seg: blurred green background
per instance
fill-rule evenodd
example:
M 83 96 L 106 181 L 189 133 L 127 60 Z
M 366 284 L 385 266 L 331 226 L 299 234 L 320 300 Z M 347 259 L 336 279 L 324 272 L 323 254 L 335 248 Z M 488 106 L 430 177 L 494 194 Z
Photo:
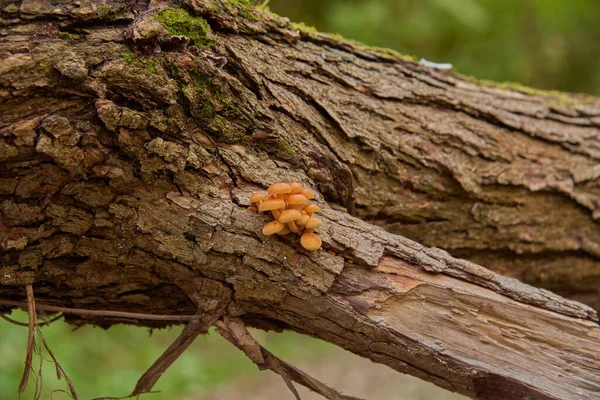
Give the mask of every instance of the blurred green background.
M 73 331 L 67 324 L 57 321 L 42 329 L 49 347 L 73 382 L 80 400 L 104 396 L 122 397 L 131 393 L 137 381 L 145 371 L 175 339 L 181 331 L 182 326 L 152 331 L 132 326 L 116 325 L 107 330 L 91 326 L 85 326 Z M 143 395 L 142 399 L 156 400 L 179 399 L 186 395 L 198 395 L 190 398 L 200 399 L 218 385 L 258 373 L 256 367 L 238 350 L 213 331 L 207 335 L 199 337 L 188 350 L 160 379 L 154 389 L 160 393 Z M 27 342 L 27 328 L 10 324 L 0 319 L 0 400 L 18 399 L 16 392 L 23 371 Z M 285 359 L 293 359 L 297 362 L 316 360 L 332 350 L 334 346 L 292 332 L 281 334 L 268 334 L 253 330 L 254 335 L 268 349 Z M 44 353 L 44 367 L 42 375 L 44 386 L 42 399 L 49 399 L 51 390 L 68 389 L 63 380 L 58 381 L 49 356 Z M 21 399 L 29 399 L 33 397 L 35 376 L 31 376 L 28 390 Z M 10 317 L 23 322 L 27 322 L 27 313 L 15 310 Z M 56 400 L 69 399 L 68 394 L 56 392 L 52 398 Z M 39 357 L 34 356 L 34 370 L 39 367 Z
M 512 81 L 539 88 L 600 95 L 600 1 L 594 0 L 270 0 L 269 5 L 271 10 L 296 22 L 301 20 L 323 32 L 337 33 L 373 46 L 392 48 L 402 53 L 437 62 L 451 62 L 458 72 L 478 78 L 499 81 Z
M 436 62 L 451 62 L 460 73 L 483 79 L 518 82 L 540 88 L 600 95 L 600 0 L 281 0 L 271 0 L 268 6 L 271 10 L 296 22 L 302 21 L 324 32 L 337 33 L 373 46 L 387 47 Z M 181 327 L 153 332 L 150 337 L 148 330 L 129 326 L 115 326 L 107 331 L 93 327 L 84 327 L 73 332 L 61 321 L 43 329 L 48 343 L 73 381 L 82 399 L 104 396 L 123 396 L 128 394 L 144 371 L 179 334 Z M 162 392 L 141 397 L 149 399 L 267 399 L 292 398 L 278 378 L 258 371 L 241 353 L 212 332 L 198 340 L 162 377 L 155 388 Z M 434 389 L 430 386 L 364 362 L 324 343 L 292 333 L 274 334 L 255 332 L 258 339 L 269 349 L 284 359 L 300 365 L 336 387 L 373 399 L 456 399 L 460 397 Z M 17 399 L 16 390 L 22 371 L 26 345 L 26 329 L 0 321 L 0 399 Z M 46 362 L 43 377 L 45 387 L 42 399 L 49 399 L 51 390 L 66 388 L 63 382 L 57 382 L 51 364 Z M 14 312 L 13 317 L 26 321 L 26 315 L 22 312 Z M 66 395 L 54 392 L 53 399 L 67 399 Z M 21 398 L 31 398 L 30 391 Z

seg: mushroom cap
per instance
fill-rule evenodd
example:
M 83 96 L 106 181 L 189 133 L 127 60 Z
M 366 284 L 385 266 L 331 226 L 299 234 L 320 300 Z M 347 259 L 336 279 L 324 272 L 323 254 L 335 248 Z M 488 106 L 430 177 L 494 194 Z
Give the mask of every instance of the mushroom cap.
M 284 224 L 276 220 L 268 223 L 263 227 L 263 234 L 266 235 L 271 235 L 279 232 L 283 230 L 285 226 Z
M 268 199 L 270 200 L 263 201 L 259 206 L 259 210 L 262 211 L 268 211 L 283 208 L 287 205 L 283 199 Z
M 308 222 L 311 217 L 310 217 L 305 213 L 303 213 L 301 219 L 294 222 L 298 225 L 304 225 Z
M 301 193 L 303 189 L 301 184 L 297 182 L 291 182 L 290 184 L 292 191 L 291 189 L 291 193 L 296 194 Z
M 302 194 L 308 199 L 310 200 L 314 198 L 315 196 L 315 192 L 310 189 L 303 189 L 301 193 Z
M 290 209 L 283 211 L 279 217 L 279 221 L 282 223 L 285 223 L 301 219 L 302 215 L 300 211 L 295 209 Z
M 308 204 L 302 209 L 305 211 L 309 214 L 315 213 L 320 211 L 320 209 L 318 205 L 314 204 Z
M 319 220 L 321 219 L 315 217 L 311 217 L 307 222 L 305 225 L 305 228 L 308 229 L 314 229 L 320 227 L 322 224 L 322 220 Z
M 300 194 L 290 194 L 287 199 L 288 204 L 293 205 L 302 205 L 306 204 L 308 200 L 304 195 Z
M 250 202 L 253 203 L 259 202 L 265 198 L 265 195 L 261 193 L 253 193 L 250 198 Z
M 290 193 L 292 189 L 290 184 L 286 183 L 275 183 L 270 186 L 267 190 L 269 194 L 283 194 Z
M 301 244 L 305 249 L 310 250 L 316 250 L 320 248 L 322 243 L 321 238 L 317 235 L 313 233 L 304 233 L 301 238 Z

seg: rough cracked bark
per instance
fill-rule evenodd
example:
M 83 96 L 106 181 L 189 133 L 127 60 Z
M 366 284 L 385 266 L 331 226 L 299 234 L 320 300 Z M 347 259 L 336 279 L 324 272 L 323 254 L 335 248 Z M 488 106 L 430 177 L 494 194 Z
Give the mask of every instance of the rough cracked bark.
M 600 334 L 594 309 L 455 258 L 435 247 L 600 308 L 600 162 L 600 104 L 597 99 L 483 84 L 451 73 L 429 69 L 391 53 L 300 29 L 286 19 L 250 8 L 242 2 L 186 0 L 176 9 L 168 2 L 76 2 L 29 0 L 1 3 L 0 82 L 0 297 L 22 301 L 25 285 L 32 284 L 39 304 L 157 314 L 201 314 L 206 327 L 225 315 L 265 329 L 292 329 L 330 341 L 365 357 L 476 398 L 594 398 L 600 394 Z M 321 232 L 326 251 L 305 252 L 294 238 L 266 238 L 259 233 L 267 217 L 246 211 L 249 194 L 276 181 L 298 181 L 317 190 L 325 222 Z M 70 315 L 69 323 L 109 326 L 117 321 L 164 327 L 164 321 Z

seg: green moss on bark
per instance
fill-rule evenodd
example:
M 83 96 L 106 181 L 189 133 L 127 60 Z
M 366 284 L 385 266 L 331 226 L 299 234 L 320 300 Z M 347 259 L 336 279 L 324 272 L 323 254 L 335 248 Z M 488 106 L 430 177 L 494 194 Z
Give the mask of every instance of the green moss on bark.
M 124 61 L 128 64 L 130 64 L 134 61 L 135 57 L 134 53 L 130 52 L 128 52 L 122 54 Z
M 196 46 L 203 48 L 209 47 L 213 44 L 213 40 L 209 37 L 210 29 L 207 22 L 203 18 L 191 16 L 188 12 L 182 9 L 168 8 L 153 16 L 166 27 L 170 36 L 184 36 L 191 40 L 189 41 Z
M 123 14 L 128 11 L 128 5 L 124 4 L 114 8 L 105 5 L 101 5 L 97 7 L 98 16 L 99 18 L 109 22 L 113 22 L 118 20 L 122 18 Z

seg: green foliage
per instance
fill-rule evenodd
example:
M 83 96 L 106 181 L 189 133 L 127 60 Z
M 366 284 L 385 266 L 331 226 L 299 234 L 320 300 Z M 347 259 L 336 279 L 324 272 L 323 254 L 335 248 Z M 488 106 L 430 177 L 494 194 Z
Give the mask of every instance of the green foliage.
M 47 342 L 54 354 L 73 382 L 80 399 L 88 399 L 103 396 L 124 396 L 130 393 L 141 375 L 175 339 L 181 330 L 181 326 L 153 331 L 133 326 L 117 325 L 105 330 L 87 325 L 74 331 L 65 323 L 58 321 L 42 329 Z M 196 398 L 203 392 L 237 378 L 259 373 L 254 365 L 240 352 L 213 331 L 207 335 L 199 337 L 186 352 L 163 375 L 154 388 L 158 393 L 143 395 L 139 399 L 158 400 L 181 398 L 195 393 Z M 16 392 L 23 369 L 27 338 L 27 328 L 13 325 L 0 320 L 0 335 L 4 344 L 0 348 L 2 363 L 0 370 L 0 387 L 3 400 L 18 400 Z M 316 359 L 329 351 L 333 346 L 295 333 L 275 334 L 271 335 L 255 331 L 255 336 L 273 353 L 292 362 Z M 63 380 L 58 381 L 51 362 L 45 361 L 43 372 L 44 391 L 41 399 L 67 400 L 67 394 L 55 393 L 50 397 L 50 390 L 67 389 Z M 22 399 L 32 399 L 34 374 L 30 384 Z M 21 321 L 27 321 L 26 313 L 19 311 L 10 316 Z M 37 373 L 39 358 L 34 356 L 34 369 Z M 44 354 L 46 360 L 50 359 L 48 355 Z
M 293 21 L 303 21 L 323 32 L 337 32 L 349 39 L 354 39 L 367 45 L 390 48 L 405 54 L 411 54 L 436 62 L 451 62 L 459 73 L 500 82 L 512 81 L 539 88 L 600 94 L 600 25 L 598 21 L 600 2 L 596 0 L 424 0 L 419 1 L 409 0 L 305 0 L 291 2 L 287 0 L 270 0 L 269 7 L 278 14 L 288 17 Z
M 157 20 L 166 26 L 169 34 L 173 36 L 184 36 L 190 39 L 191 43 L 201 48 L 209 47 L 213 44 L 213 40 L 209 36 L 210 29 L 207 23 L 203 18 L 190 16 L 188 12 L 179 8 L 168 8 L 153 16 L 157 19 Z

